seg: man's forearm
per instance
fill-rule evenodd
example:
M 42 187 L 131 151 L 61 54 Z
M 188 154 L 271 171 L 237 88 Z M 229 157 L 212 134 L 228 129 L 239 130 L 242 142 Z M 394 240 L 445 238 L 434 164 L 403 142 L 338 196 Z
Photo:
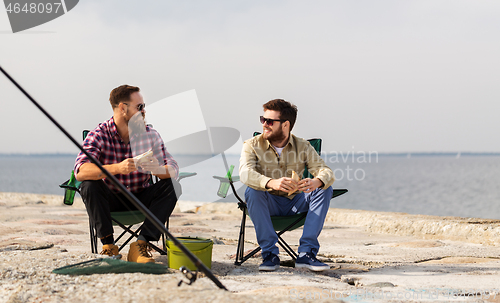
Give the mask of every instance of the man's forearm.
M 271 179 L 271 178 L 261 174 L 255 170 L 251 169 L 248 169 L 248 167 L 242 166 L 240 168 L 240 181 L 246 185 L 255 189 L 267 191 L 266 186 Z
M 104 174 L 98 166 L 93 163 L 86 163 L 81 166 L 80 167 L 76 176 L 77 181 L 95 180 L 99 180 L 105 178 Z M 103 167 L 113 175 L 119 174 L 118 173 L 118 164 L 110 164 L 108 165 L 103 165 Z
M 168 165 L 164 165 L 159 173 L 154 173 L 152 174 L 160 179 L 166 179 L 176 175 L 174 168 Z

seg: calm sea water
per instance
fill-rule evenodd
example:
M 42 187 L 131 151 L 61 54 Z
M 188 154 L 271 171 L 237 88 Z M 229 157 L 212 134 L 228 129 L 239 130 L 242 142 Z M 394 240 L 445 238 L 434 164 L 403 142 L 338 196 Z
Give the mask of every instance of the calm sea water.
M 380 156 L 369 159 L 342 159 L 326 157 L 329 166 L 334 169 L 336 180 L 334 188 L 346 188 L 350 192 L 331 201 L 331 207 L 383 211 L 391 211 L 446 216 L 476 217 L 481 218 L 500 219 L 500 156 L 463 156 L 458 158 L 450 156 L 422 156 L 409 158 L 396 156 Z M 58 185 L 68 179 L 74 162 L 74 156 L 0 156 L 0 191 L 54 194 L 64 194 Z M 219 182 L 211 177 L 215 175 L 224 176 L 226 171 L 222 157 L 219 155 L 208 159 L 201 156 L 177 156 L 176 158 L 181 165 L 181 171 L 197 172 L 197 176 L 182 180 L 183 190 L 182 200 L 213 202 L 220 199 L 216 194 Z M 238 173 L 239 156 L 227 155 L 227 162 L 236 166 L 234 174 Z M 237 184 L 240 193 L 245 189 L 241 184 Z M 221 201 L 235 201 L 229 197 Z

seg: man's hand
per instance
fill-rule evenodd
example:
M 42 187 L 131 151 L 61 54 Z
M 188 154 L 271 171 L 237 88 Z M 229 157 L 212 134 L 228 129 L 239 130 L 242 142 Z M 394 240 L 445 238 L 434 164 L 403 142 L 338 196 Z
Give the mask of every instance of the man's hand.
M 311 192 L 318 188 L 323 186 L 324 185 L 322 181 L 320 179 L 316 178 L 312 179 L 308 178 L 307 178 L 300 180 L 298 183 L 298 188 L 299 190 L 304 192 L 307 193 Z
M 133 158 L 128 158 L 119 163 L 118 162 L 117 171 L 116 175 L 117 174 L 123 174 L 125 175 L 135 171 L 137 171 L 137 166 L 136 168 L 135 162 Z
M 88 162 L 83 164 L 80 168 L 76 175 L 76 179 L 81 182 L 87 180 L 99 180 L 105 178 L 104 173 L 93 163 Z M 128 158 L 130 159 L 126 159 L 119 163 L 103 165 L 103 167 L 107 170 L 113 175 L 123 174 L 125 175 L 138 170 L 136 166 L 133 158 Z
M 298 187 L 298 183 L 294 180 L 292 178 L 284 177 L 283 178 L 270 180 L 266 185 L 266 188 L 270 188 L 274 190 L 286 192 L 288 193 L 288 192 L 292 191 Z
M 166 169 L 164 166 L 160 166 L 158 160 L 153 157 L 149 157 L 145 160 L 141 160 L 140 164 L 138 165 L 143 171 L 147 171 L 150 172 L 155 175 L 159 175 L 164 174 L 166 173 Z

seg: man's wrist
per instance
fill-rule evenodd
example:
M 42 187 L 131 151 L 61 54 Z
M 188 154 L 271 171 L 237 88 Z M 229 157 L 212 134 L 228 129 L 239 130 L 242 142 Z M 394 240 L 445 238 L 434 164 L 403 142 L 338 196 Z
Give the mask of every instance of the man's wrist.
M 171 176 L 176 172 L 172 170 L 174 169 L 169 168 L 171 167 L 167 165 L 163 166 L 159 166 L 154 172 L 152 170 L 151 174 L 161 179 L 167 178 L 171 178 Z
M 266 189 L 270 189 L 271 188 L 269 184 L 272 180 L 271 178 L 270 181 L 269 179 L 265 186 Z
M 318 188 L 323 188 L 325 184 L 324 183 L 321 179 L 317 178 L 313 178 L 318 181 L 319 181 L 319 185 Z

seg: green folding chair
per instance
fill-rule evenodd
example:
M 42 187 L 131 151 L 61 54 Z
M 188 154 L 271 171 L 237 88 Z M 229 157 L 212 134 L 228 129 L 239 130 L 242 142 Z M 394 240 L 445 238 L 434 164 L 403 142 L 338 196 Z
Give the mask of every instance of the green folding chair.
M 139 210 L 127 211 L 111 212 L 111 217 L 114 226 L 120 226 L 123 230 L 121 234 L 115 239 L 116 244 L 125 236 L 129 233 L 129 237 L 118 247 L 120 252 L 133 238 L 137 238 L 139 233 L 142 228 L 145 217 Z M 71 178 L 58 186 L 65 190 L 63 203 L 67 205 L 72 205 L 73 203 L 76 192 L 79 192 L 79 187 L 81 182 L 77 181 L 74 175 L 74 171 L 72 171 L 70 177 Z M 95 226 L 92 225 L 89 217 L 89 222 L 91 249 L 92 253 L 98 254 L 98 247 L 97 249 L 98 241 Z M 162 248 L 160 248 L 155 245 L 150 243 L 151 247 L 162 255 L 167 255 L 165 237 L 162 233 L 161 242 L 162 240 Z M 195 176 L 198 173 L 190 172 L 180 172 L 178 180 L 179 181 L 184 178 Z M 90 130 L 83 130 L 83 139 L 85 139 Z M 133 226 L 137 224 L 142 224 L 134 230 Z M 167 218 L 166 226 L 168 230 L 169 221 Z
M 235 265 L 240 265 L 261 250 L 260 246 L 244 256 L 245 231 L 246 219 L 247 214 L 249 216 L 246 202 L 240 198 L 234 186 L 234 182 L 238 182 L 240 180 L 239 176 L 231 176 L 235 165 L 231 165 L 225 177 L 213 176 L 213 177 L 221 182 L 217 193 L 221 198 L 225 198 L 230 188 L 238 201 L 238 208 L 243 212 L 241 222 L 237 249 L 236 256 Z M 306 212 L 288 216 L 271 216 L 271 220 L 278 237 L 278 243 L 295 262 L 297 255 L 287 242 L 281 237 L 284 233 L 301 227 L 304 225 L 307 214 Z M 308 139 L 309 143 L 313 146 L 318 154 L 321 155 L 321 149 L 322 139 Z M 346 189 L 334 189 L 333 192 L 332 199 L 349 191 Z M 312 178 L 313 176 L 308 172 L 306 167 L 302 178 Z M 261 133 L 255 132 L 254 135 L 255 136 Z

